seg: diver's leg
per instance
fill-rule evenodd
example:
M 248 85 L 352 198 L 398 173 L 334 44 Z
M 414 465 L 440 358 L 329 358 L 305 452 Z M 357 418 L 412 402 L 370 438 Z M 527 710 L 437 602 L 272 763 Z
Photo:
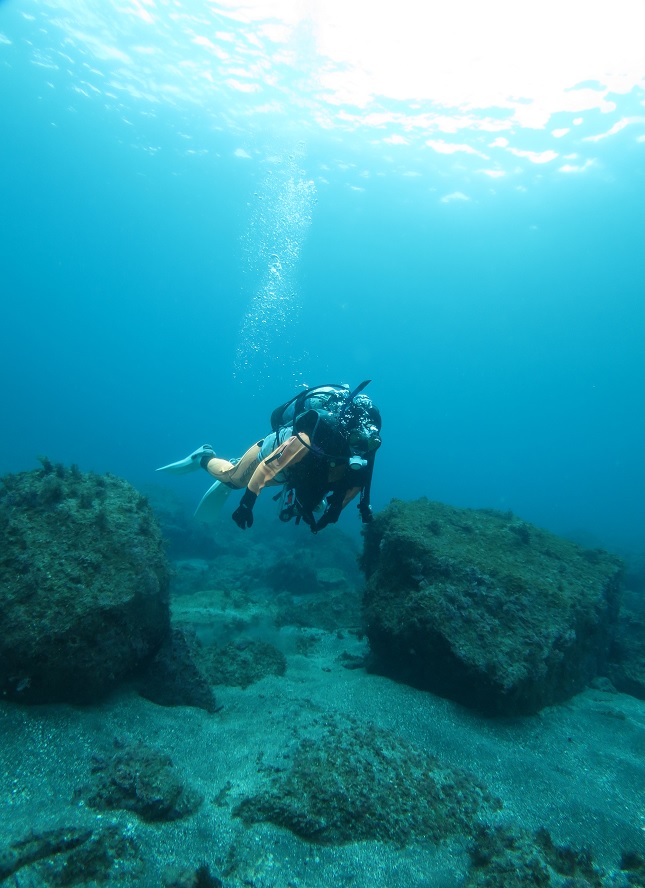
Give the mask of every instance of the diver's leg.
M 222 458 L 214 457 L 209 460 L 205 467 L 210 475 L 227 486 L 237 490 L 246 487 L 258 464 L 258 456 L 263 442 L 261 441 L 251 446 L 236 464 Z

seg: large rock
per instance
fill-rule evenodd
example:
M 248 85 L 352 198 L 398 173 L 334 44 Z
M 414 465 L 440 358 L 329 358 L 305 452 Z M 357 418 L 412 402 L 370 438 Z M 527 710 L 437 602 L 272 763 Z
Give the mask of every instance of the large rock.
M 247 825 L 260 822 L 269 822 L 288 829 L 308 842 L 332 845 L 369 841 L 392 842 L 400 848 L 411 843 L 436 843 L 457 833 L 470 833 L 479 817 L 498 809 L 502 805 L 473 775 L 463 770 L 450 768 L 423 750 L 407 743 L 396 735 L 371 726 L 363 727 L 354 721 L 328 718 L 324 728 L 301 740 L 293 753 L 284 752 L 278 765 L 263 766 L 268 779 L 256 794 L 243 798 L 233 811 Z
M 43 469 L 0 478 L 0 695 L 23 702 L 88 702 L 110 689 L 148 657 L 153 655 L 169 632 L 168 569 L 160 532 L 146 499 L 124 480 L 108 475 L 83 474 L 75 467 L 69 469 L 42 459 Z
M 367 526 L 362 564 L 367 580 L 364 596 L 364 617 L 375 669 L 403 681 L 433 691 L 490 714 L 529 713 L 575 694 L 604 669 L 619 610 L 622 563 L 616 558 L 598 550 L 588 550 L 521 521 L 509 513 L 453 508 L 423 499 L 415 502 L 394 501 Z
M 565 845 L 556 845 L 548 831 L 542 828 L 533 833 L 520 827 L 513 828 L 507 825 L 490 826 L 477 824 L 469 851 L 472 865 L 463 888 L 490 888 L 497 885 L 506 888 L 533 888 L 553 886 L 569 886 L 577 888 L 599 888 L 606 885 L 637 885 L 629 879 L 629 864 L 624 855 L 621 864 L 621 877 L 616 873 L 607 874 L 595 864 L 591 851 L 586 848 L 580 849 Z
M 627 608 L 621 609 L 618 628 L 611 652 L 611 660 L 606 673 L 617 690 L 645 700 L 645 613 L 633 611 Z
M 144 697 L 159 705 L 171 707 L 176 706 L 191 706 L 203 709 L 212 713 L 217 711 L 217 703 L 212 689 L 200 663 L 203 658 L 201 646 L 194 632 L 177 626 L 172 631 L 153 659 L 137 680 L 137 691 Z
M 65 825 L 44 830 L 32 828 L 20 838 L 10 839 L 3 834 L 0 849 L 0 883 L 15 886 L 37 886 L 120 885 L 136 885 L 144 883 L 145 867 L 140 848 L 126 828 L 122 832 L 114 822 L 103 825 L 98 822 L 90 826 Z
M 194 814 L 203 802 L 202 796 L 190 787 L 185 785 L 175 770 L 171 758 L 159 751 L 140 743 L 128 746 L 115 742 L 116 751 L 110 756 L 93 755 L 92 784 L 77 791 L 77 796 L 87 795 L 87 800 L 90 807 L 101 810 L 120 809 L 134 812 L 144 820 L 150 822 L 172 821 Z

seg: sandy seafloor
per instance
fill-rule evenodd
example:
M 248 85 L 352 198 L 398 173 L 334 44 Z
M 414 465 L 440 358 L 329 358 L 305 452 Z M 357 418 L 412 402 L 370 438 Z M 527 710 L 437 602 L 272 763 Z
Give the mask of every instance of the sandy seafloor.
M 571 700 L 530 717 L 487 720 L 451 702 L 359 669 L 344 668 L 343 652 L 361 656 L 367 644 L 352 633 L 306 630 L 312 643 L 306 655 L 297 652 L 300 629 L 284 626 L 273 639 L 288 657 L 286 675 L 267 677 L 246 688 L 216 687 L 219 711 L 211 714 L 193 707 L 160 707 L 125 689 L 99 704 L 83 708 L 66 705 L 26 707 L 0 703 L 0 831 L 3 845 L 34 830 L 113 823 L 139 844 L 148 863 L 148 875 L 139 884 L 161 885 L 164 868 L 174 862 L 195 868 L 204 862 L 229 885 L 294 886 L 459 886 L 468 870 L 468 835 L 434 846 L 411 845 L 401 848 L 373 840 L 335 847 L 311 844 L 270 823 L 246 827 L 230 813 L 236 802 L 262 785 L 259 762 L 279 765 L 300 736 L 314 736 L 334 713 L 383 728 L 434 754 L 444 763 L 474 772 L 504 804 L 492 821 L 550 830 L 554 841 L 592 850 L 596 865 L 615 870 L 622 850 L 645 851 L 645 702 L 604 689 L 589 689 Z M 96 812 L 73 795 L 88 779 L 92 754 L 110 747 L 115 739 L 126 743 L 141 741 L 170 755 L 179 774 L 204 795 L 204 803 L 195 815 L 173 822 L 150 824 L 125 811 Z M 199 621 L 208 621 L 201 597 Z M 7 883 L 23 885 L 18 872 Z

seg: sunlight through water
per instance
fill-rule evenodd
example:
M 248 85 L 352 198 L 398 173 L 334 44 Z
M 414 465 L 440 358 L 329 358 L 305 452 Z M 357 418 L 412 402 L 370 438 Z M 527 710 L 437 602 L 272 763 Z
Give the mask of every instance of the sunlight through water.
M 48 52 L 39 38 L 33 64 L 67 73 L 77 98 L 99 99 L 130 121 L 137 114 L 153 115 L 169 105 L 182 115 L 198 115 L 214 129 L 243 134 L 286 132 L 290 145 L 301 139 L 340 137 L 347 130 L 362 137 L 366 150 L 380 152 L 386 170 L 413 175 L 433 167 L 458 176 L 471 175 L 489 183 L 528 169 L 569 174 L 602 170 L 602 146 L 613 137 L 645 140 L 645 55 L 642 50 L 645 10 L 642 0 L 544 2 L 520 4 L 507 0 L 484 3 L 467 0 L 432 5 L 410 0 L 377 4 L 342 0 L 191 0 L 190 4 L 167 0 L 43 0 L 39 3 L 23 3 L 24 15 L 52 40 Z

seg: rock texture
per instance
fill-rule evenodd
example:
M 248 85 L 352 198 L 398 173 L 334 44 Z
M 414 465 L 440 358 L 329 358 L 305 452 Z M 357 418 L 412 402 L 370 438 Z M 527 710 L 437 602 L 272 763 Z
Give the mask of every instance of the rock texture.
M 588 550 L 521 521 L 509 513 L 458 509 L 423 499 L 415 502 L 393 501 L 366 529 L 362 566 L 368 580 L 364 595 L 364 620 L 376 670 L 419 687 L 425 688 L 490 714 L 530 713 L 575 694 L 604 669 L 619 610 L 622 567 L 620 560 L 599 550 Z
M 194 633 L 179 627 L 173 629 L 161 648 L 136 682 L 138 692 L 144 697 L 162 706 L 191 706 L 203 709 L 212 713 L 218 710 L 215 696 L 201 664 L 203 657 L 201 646 Z
M 472 866 L 464 888 L 534 888 L 538 886 L 567 886 L 578 888 L 601 888 L 608 883 L 603 880 L 603 871 L 596 866 L 589 850 L 556 845 L 547 830 L 542 829 L 532 833 L 520 828 L 512 829 L 505 826 L 492 827 L 480 826 L 476 829 L 470 852 Z
M 435 758 L 391 733 L 349 721 L 329 719 L 317 735 L 305 738 L 296 747 L 288 770 L 268 766 L 268 785 L 236 806 L 234 813 L 247 825 L 265 820 L 286 828 L 308 841 L 323 844 L 339 844 L 369 840 L 391 842 L 401 847 L 413 842 L 436 843 L 456 833 L 470 830 L 480 814 L 496 810 L 501 804 L 473 776 L 464 771 L 447 768 Z
M 38 886 L 42 888 L 79 885 L 140 884 L 144 867 L 135 842 L 122 834 L 115 825 L 108 825 L 95 828 L 68 826 L 42 831 L 32 829 L 28 834 L 0 846 L 0 882 L 12 886 Z
M 636 612 L 624 607 L 619 614 L 619 623 L 611 653 L 611 660 L 606 673 L 617 690 L 645 700 L 645 611 Z
M 106 810 L 121 809 L 134 812 L 145 821 L 154 822 L 177 820 L 195 813 L 203 802 L 202 796 L 190 787 L 185 785 L 175 770 L 171 758 L 142 744 L 127 746 L 116 744 L 118 750 L 108 757 L 95 756 L 92 768 L 93 784 L 85 790 L 79 790 L 79 797 L 87 793 L 89 805 L 93 808 Z
M 75 467 L 68 469 L 43 458 L 42 469 L 3 477 L 0 482 L 0 659 L 0 695 L 23 702 L 89 702 L 109 690 L 157 650 L 169 632 L 169 573 L 160 532 L 147 500 L 125 481 L 110 475 L 83 474 Z
M 270 643 L 249 639 L 231 642 L 223 646 L 213 646 L 204 650 L 202 661 L 205 671 L 212 683 L 245 688 L 269 675 L 283 676 L 286 670 L 286 659 L 283 653 Z

